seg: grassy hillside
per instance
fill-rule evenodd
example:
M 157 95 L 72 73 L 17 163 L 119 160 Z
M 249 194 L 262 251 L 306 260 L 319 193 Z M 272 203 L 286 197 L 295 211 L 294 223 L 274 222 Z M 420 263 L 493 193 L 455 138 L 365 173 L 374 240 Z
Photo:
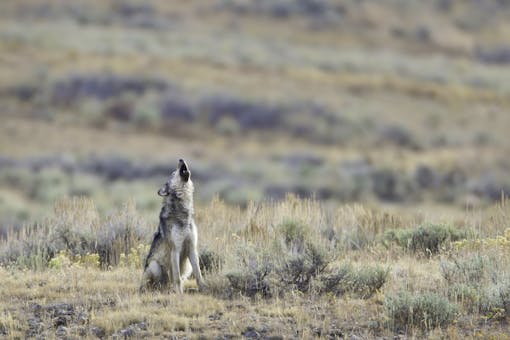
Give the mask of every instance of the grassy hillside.
M 253 3 L 242 1 L 194 1 L 178 5 L 160 1 L 139 2 L 97 1 L 33 1 L 3 2 L 0 9 L 0 94 L 2 102 L 0 192 L 7 221 L 21 221 L 39 211 L 48 211 L 57 197 L 79 193 L 92 197 L 102 209 L 112 209 L 112 203 L 125 201 L 125 193 L 139 198 L 141 208 L 157 205 L 145 188 L 155 188 L 179 156 L 189 159 L 201 184 L 198 196 L 205 201 L 218 194 L 230 203 L 245 205 L 249 200 L 282 199 L 287 192 L 334 201 L 419 203 L 432 202 L 462 208 L 466 205 L 486 205 L 510 190 L 505 174 L 510 166 L 507 159 L 510 78 L 507 40 L 509 7 L 502 1 L 435 1 L 427 3 L 392 1 L 264 1 Z M 118 194 L 119 185 L 127 191 Z
M 289 337 L 464 337 L 499 338 L 508 333 L 508 216 L 510 96 L 510 4 L 499 0 L 370 1 L 338 0 L 217 0 L 211 1 L 23 0 L 0 2 L 0 275 L 0 335 L 14 338 L 35 336 L 60 337 L 148 336 Z M 188 161 L 195 184 L 201 251 L 209 285 L 207 292 L 197 293 L 192 284 L 183 300 L 166 293 L 137 295 L 142 261 L 156 225 L 161 200 L 155 193 L 181 157 Z

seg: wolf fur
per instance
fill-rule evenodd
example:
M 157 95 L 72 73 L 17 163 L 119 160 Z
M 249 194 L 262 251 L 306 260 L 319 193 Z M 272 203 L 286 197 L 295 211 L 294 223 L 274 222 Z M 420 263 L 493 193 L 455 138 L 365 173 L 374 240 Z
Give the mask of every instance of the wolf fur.
M 140 290 L 163 288 L 171 285 L 176 293 L 183 293 L 182 283 L 192 272 L 200 289 L 204 286 L 199 264 L 197 246 L 198 232 L 193 217 L 193 193 L 194 189 L 189 169 L 184 160 L 180 159 L 177 169 L 173 171 L 168 181 L 159 189 L 158 194 L 163 197 L 163 205 L 160 213 L 158 230 L 154 235 L 150 250 L 145 262 L 142 284 Z

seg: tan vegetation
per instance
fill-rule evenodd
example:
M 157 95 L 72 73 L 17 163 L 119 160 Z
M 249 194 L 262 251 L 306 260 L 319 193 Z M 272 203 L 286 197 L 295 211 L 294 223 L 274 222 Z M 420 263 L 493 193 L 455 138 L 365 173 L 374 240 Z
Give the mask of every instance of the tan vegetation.
M 187 1 L 19 0 L 0 3 L 0 337 L 179 337 L 390 338 L 508 338 L 509 304 L 509 196 L 510 56 L 510 8 L 506 0 L 468 1 L 241 0 Z M 181 299 L 167 292 L 138 295 L 142 262 L 156 227 L 160 202 L 156 192 L 179 156 L 187 159 L 194 170 L 201 259 L 208 290 L 200 294 L 192 284 Z
M 229 206 L 217 199 L 197 210 L 204 277 L 209 288 L 203 293 L 198 293 L 190 280 L 185 296 L 179 297 L 170 292 L 138 293 L 143 260 L 153 228 L 141 219 L 132 224 L 138 213 L 129 205 L 108 218 L 101 218 L 90 201 L 82 199 L 65 200 L 56 206 L 55 214 L 28 234 L 24 232 L 10 235 L 0 245 L 2 284 L 1 301 L 10 301 L 2 307 L 1 333 L 10 337 L 44 334 L 49 337 L 69 335 L 90 337 L 129 334 L 137 336 L 238 336 L 250 334 L 287 337 L 384 336 L 401 333 L 411 336 L 476 337 L 503 336 L 509 301 L 508 244 L 508 210 L 506 201 L 490 210 L 480 212 L 480 219 L 444 220 L 442 226 L 426 227 L 418 216 L 404 215 L 352 206 L 330 207 L 313 200 L 301 200 L 291 196 L 284 201 L 275 203 L 250 204 L 245 210 Z M 13 248 L 20 241 L 27 243 L 39 241 L 39 253 L 25 253 L 32 261 L 12 256 Z M 394 243 L 386 234 L 405 231 L 422 224 L 408 243 Z M 112 221 L 118 221 L 117 241 L 89 233 L 93 230 L 108 230 Z M 449 230 L 455 230 L 465 241 L 454 242 Z M 45 247 L 53 247 L 54 255 L 46 257 Z M 64 235 L 68 243 L 61 243 L 56 235 Z M 119 255 L 114 262 L 106 253 Z M 80 235 L 82 243 L 71 242 Z M 52 235 L 51 240 L 44 240 L 42 235 Z

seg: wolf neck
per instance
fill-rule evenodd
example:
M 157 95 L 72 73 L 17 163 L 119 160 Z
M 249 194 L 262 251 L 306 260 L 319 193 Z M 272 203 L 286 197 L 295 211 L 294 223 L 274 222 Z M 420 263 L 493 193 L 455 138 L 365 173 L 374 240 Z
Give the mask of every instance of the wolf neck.
M 173 189 L 170 193 L 164 200 L 162 210 L 161 217 L 167 220 L 174 220 L 178 224 L 183 227 L 189 225 L 191 221 L 193 214 L 193 201 L 192 190 Z

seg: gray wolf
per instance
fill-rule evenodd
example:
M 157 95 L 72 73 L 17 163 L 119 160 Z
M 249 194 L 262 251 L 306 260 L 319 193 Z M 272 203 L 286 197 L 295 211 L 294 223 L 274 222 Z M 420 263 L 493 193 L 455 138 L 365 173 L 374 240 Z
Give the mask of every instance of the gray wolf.
M 159 218 L 160 220 L 158 229 L 154 236 L 149 252 L 146 258 L 140 291 L 148 289 L 164 288 L 171 285 L 176 293 L 183 293 L 182 283 L 190 274 L 190 264 L 194 276 L 197 282 L 199 289 L 203 289 L 204 284 L 199 265 L 197 246 L 198 235 L 197 228 L 193 218 L 193 197 L 194 187 L 192 182 L 190 169 L 184 160 L 180 159 L 176 170 L 172 172 L 170 178 L 158 191 L 158 195 L 163 197 L 163 203 Z

